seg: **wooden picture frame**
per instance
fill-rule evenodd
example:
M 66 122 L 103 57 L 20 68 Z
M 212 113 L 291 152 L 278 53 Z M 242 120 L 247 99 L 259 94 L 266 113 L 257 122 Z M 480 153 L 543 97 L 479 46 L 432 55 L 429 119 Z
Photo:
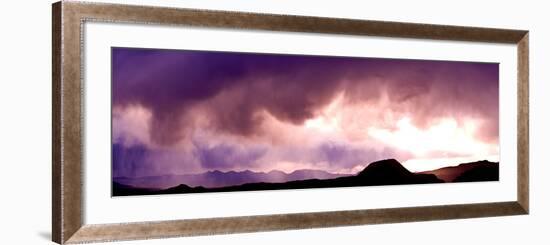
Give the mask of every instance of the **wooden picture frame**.
M 390 22 L 327 18 L 197 10 L 170 8 L 72 2 L 53 3 L 53 72 L 53 122 L 52 163 L 53 167 L 52 182 L 52 240 L 60 244 L 202 235 L 341 226 L 434 220 L 527 214 L 529 210 L 529 144 L 528 85 L 529 70 L 528 45 L 528 31 Z M 507 202 L 358 210 L 220 218 L 215 218 L 115 224 L 83 225 L 82 162 L 82 123 L 83 113 L 81 103 L 84 90 L 81 85 L 82 41 L 81 36 L 83 24 L 89 21 L 126 22 L 148 24 L 174 25 L 296 32 L 374 36 L 442 40 L 453 40 L 495 43 L 505 43 L 517 45 L 517 81 L 518 97 L 517 110 L 517 201 Z

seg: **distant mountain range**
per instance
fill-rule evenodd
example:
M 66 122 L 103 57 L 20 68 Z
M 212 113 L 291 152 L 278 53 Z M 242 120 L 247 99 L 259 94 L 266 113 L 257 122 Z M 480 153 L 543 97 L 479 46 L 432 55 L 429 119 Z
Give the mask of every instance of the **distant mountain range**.
M 279 183 L 299 180 L 312 179 L 329 179 L 347 176 L 346 174 L 335 174 L 320 170 L 301 169 L 288 173 L 275 170 L 268 172 L 256 172 L 248 170 L 244 171 L 230 171 L 226 172 L 218 171 L 210 171 L 198 174 L 174 175 L 170 175 L 143 177 L 135 178 L 115 177 L 114 181 L 120 184 L 142 188 L 155 189 L 163 189 L 175 186 L 184 183 L 189 186 L 193 187 L 200 186 L 208 188 L 214 188 L 228 186 L 240 185 L 248 183 L 262 182 L 269 183 Z
M 272 171 L 268 173 L 261 173 L 249 171 L 237 172 L 232 171 L 228 172 L 213 171 L 197 175 L 164 176 L 148 177 L 154 179 L 134 179 L 118 178 L 113 180 L 113 196 L 164 194 L 242 191 L 263 190 L 298 189 L 310 188 L 341 187 L 413 184 L 419 184 L 453 182 L 486 181 L 498 181 L 498 163 L 483 161 L 461 164 L 453 167 L 449 167 L 418 173 L 413 173 L 404 168 L 396 159 L 387 159 L 371 163 L 364 169 L 356 175 L 344 175 L 332 174 L 318 170 L 300 170 L 289 174 L 279 171 Z M 178 183 L 167 188 L 163 187 L 139 186 L 140 181 L 160 181 L 156 184 Z M 200 181 L 209 185 L 192 185 L 193 181 Z M 162 178 L 174 178 L 169 181 L 161 181 Z M 183 179 L 187 182 L 176 182 Z

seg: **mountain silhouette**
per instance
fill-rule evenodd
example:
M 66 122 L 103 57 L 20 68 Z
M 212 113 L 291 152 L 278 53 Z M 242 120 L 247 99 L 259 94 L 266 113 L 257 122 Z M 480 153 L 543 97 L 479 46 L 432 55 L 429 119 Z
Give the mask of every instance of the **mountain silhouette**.
M 499 179 L 499 169 L 497 163 L 489 163 L 487 164 L 478 165 L 477 167 L 469 169 L 465 171 L 454 179 L 453 182 L 467 182 L 490 181 L 494 181 Z
M 498 180 L 498 163 L 494 163 L 483 161 L 472 163 L 462 164 L 455 167 L 445 168 L 419 173 L 415 173 L 411 172 L 404 167 L 395 159 L 387 159 L 371 163 L 356 175 L 348 176 L 343 176 L 327 179 L 321 179 L 315 178 L 309 179 L 293 180 L 285 182 L 253 182 L 236 185 L 215 187 L 193 186 L 181 183 L 168 188 L 159 189 L 141 188 L 125 184 L 121 184 L 113 181 L 113 196 L 162 194 L 185 193 L 225 192 L 236 191 L 275 190 L 290 189 L 365 186 L 388 185 L 417 184 L 440 183 L 446 182 L 441 178 L 438 178 L 438 173 L 445 178 L 449 177 L 451 172 L 453 177 L 452 181 L 477 181 Z M 227 172 L 213 171 L 206 174 L 225 176 L 231 176 L 241 172 Z M 264 174 L 269 174 L 283 176 L 293 175 L 278 171 L 272 171 Z M 304 173 L 309 171 L 299 172 L 294 171 L 295 176 L 305 177 Z M 252 174 L 255 172 L 245 170 L 246 174 Z
M 357 175 L 363 180 L 374 185 L 384 185 L 407 184 L 434 183 L 439 183 L 444 181 L 437 178 L 436 174 L 417 173 L 413 173 L 408 170 L 400 164 L 397 160 L 393 159 L 388 159 L 379 161 L 370 164 L 362 171 Z
M 456 166 L 446 167 L 434 170 L 426 171 L 420 173 L 433 174 L 437 176 L 446 182 L 460 182 L 483 181 L 495 181 L 499 179 L 498 163 L 485 160 L 479 161 L 467 163 L 463 163 Z
M 115 196 L 125 196 L 140 195 L 153 194 L 158 191 L 154 189 L 140 188 L 133 186 L 118 183 L 114 181 L 113 180 L 112 191 L 112 195 Z

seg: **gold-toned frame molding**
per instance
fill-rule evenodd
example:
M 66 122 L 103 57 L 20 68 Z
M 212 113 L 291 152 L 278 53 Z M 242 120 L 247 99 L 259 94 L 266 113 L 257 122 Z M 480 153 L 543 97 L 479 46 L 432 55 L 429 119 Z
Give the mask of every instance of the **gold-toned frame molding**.
M 345 19 L 216 11 L 75 2 L 57 2 L 52 6 L 53 48 L 52 95 L 53 99 L 52 160 L 52 240 L 60 244 L 139 239 L 277 230 L 417 221 L 527 214 L 529 209 L 529 166 L 528 78 L 529 74 L 528 59 L 528 31 L 471 27 L 449 26 Z M 82 166 L 82 106 L 82 81 L 81 66 L 82 62 L 81 35 L 83 26 L 86 21 L 105 21 L 209 27 L 260 30 L 392 37 L 516 44 L 518 61 L 517 74 L 518 102 L 517 127 L 517 201 L 488 203 L 342 211 L 200 219 L 115 224 L 83 225 Z

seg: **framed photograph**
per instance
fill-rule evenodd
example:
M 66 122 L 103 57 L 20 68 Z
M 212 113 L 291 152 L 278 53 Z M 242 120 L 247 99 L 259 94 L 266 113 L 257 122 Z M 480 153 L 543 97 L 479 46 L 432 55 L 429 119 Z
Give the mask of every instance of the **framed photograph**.
M 73 2 L 53 3 L 53 217 L 52 229 L 53 241 L 62 244 L 356 225 L 527 214 L 529 209 L 528 160 L 528 31 L 345 19 Z

